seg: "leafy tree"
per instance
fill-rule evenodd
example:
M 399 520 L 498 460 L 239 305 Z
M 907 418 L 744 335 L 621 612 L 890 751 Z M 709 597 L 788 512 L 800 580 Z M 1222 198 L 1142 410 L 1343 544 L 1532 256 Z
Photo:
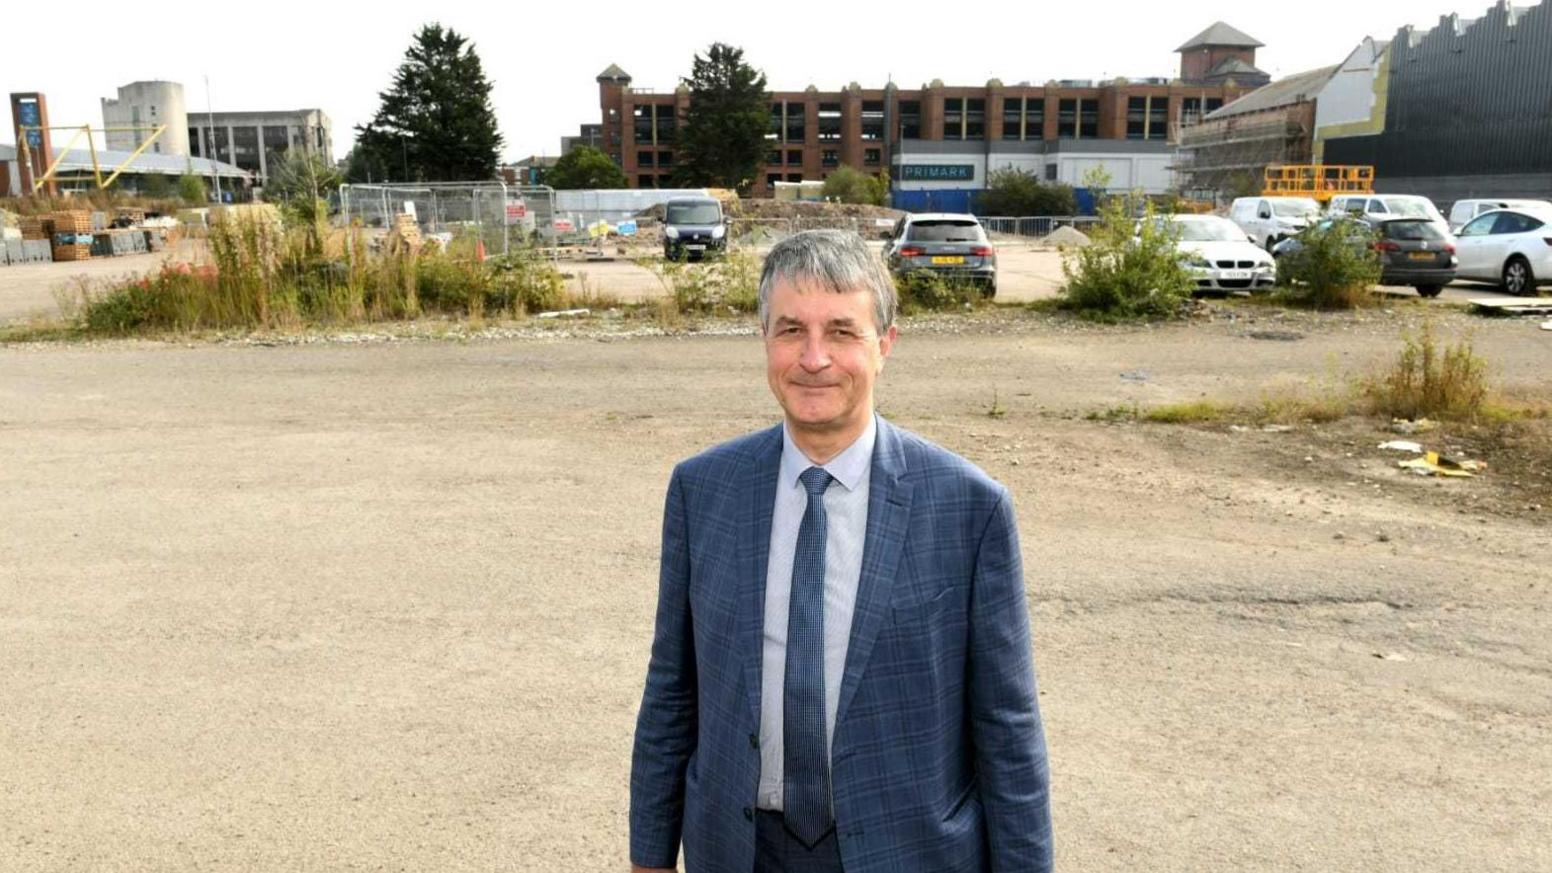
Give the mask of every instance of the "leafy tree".
M 764 73 L 744 62 L 742 49 L 721 43 L 712 43 L 705 57 L 694 55 L 692 75 L 684 80 L 690 91 L 690 105 L 679 137 L 678 162 L 673 176 L 675 184 L 688 187 L 712 186 L 745 191 L 751 186 L 764 160 L 767 148 L 764 138 L 769 126 L 769 106 Z
M 178 197 L 191 205 L 204 205 L 208 200 L 208 191 L 204 178 L 195 174 L 191 171 L 187 171 L 178 178 L 177 189 Z
M 597 148 L 583 145 L 577 147 L 559 158 L 546 175 L 545 183 L 556 189 L 581 189 L 624 188 L 628 186 L 628 180 L 622 169 L 606 154 Z
M 501 139 L 490 97 L 493 85 L 486 79 L 480 59 L 464 36 L 435 23 L 424 26 L 414 39 L 389 88 L 380 94 L 381 105 L 371 123 L 357 127 L 357 164 L 353 166 L 352 181 L 369 173 L 378 181 L 480 181 L 494 178 Z
M 848 165 L 842 165 L 825 179 L 821 195 L 827 200 L 833 200 L 844 203 L 883 205 L 888 193 L 887 181 L 880 175 L 870 175 Z
M 1007 167 L 989 173 L 987 186 L 980 196 L 981 211 L 987 215 L 1016 217 L 1023 216 L 1059 216 L 1075 214 L 1077 209 L 1075 193 L 1071 187 L 1063 184 L 1043 184 L 1033 172 Z

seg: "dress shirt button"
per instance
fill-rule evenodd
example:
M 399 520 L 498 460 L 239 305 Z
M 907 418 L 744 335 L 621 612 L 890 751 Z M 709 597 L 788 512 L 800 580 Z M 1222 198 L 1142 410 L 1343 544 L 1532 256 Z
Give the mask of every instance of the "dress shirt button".
M 753 821 L 754 815 L 752 808 L 748 807 L 744 807 L 742 811 L 745 818 L 749 821 Z

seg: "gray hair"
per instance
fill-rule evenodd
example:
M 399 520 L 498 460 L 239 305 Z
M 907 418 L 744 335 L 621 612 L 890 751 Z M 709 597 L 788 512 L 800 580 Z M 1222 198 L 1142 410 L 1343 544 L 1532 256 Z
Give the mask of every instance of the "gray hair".
M 759 317 L 763 328 L 768 329 L 770 299 L 777 281 L 784 280 L 797 284 L 812 284 L 834 293 L 865 291 L 873 294 L 875 328 L 882 335 L 893 323 L 897 309 L 897 297 L 894 283 L 879 255 L 871 250 L 861 236 L 854 232 L 828 229 L 803 231 L 778 242 L 766 257 L 758 288 Z

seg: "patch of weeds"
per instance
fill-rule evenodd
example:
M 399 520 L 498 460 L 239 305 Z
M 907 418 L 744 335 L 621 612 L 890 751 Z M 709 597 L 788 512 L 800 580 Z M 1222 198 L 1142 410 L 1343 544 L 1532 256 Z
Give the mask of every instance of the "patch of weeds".
M 1191 298 L 1196 282 L 1177 252 L 1178 226 L 1173 222 L 1159 219 L 1150 203 L 1146 206 L 1141 221 L 1137 221 L 1127 206 L 1128 197 L 1111 197 L 1101 206 L 1099 224 L 1090 231 L 1091 244 L 1063 254 L 1063 272 L 1068 284 L 1062 289 L 1062 307 L 1090 320 L 1105 322 L 1180 317 Z
M 897 280 L 897 288 L 900 313 L 907 315 L 929 312 L 961 310 L 973 307 L 986 298 L 982 287 L 968 280 L 930 274 L 916 274 Z
M 1482 414 L 1489 390 L 1486 362 L 1475 354 L 1471 339 L 1467 337 L 1450 344 L 1442 343 L 1436 336 L 1431 322 L 1426 322 L 1419 333 L 1403 332 L 1403 348 L 1389 366 L 1366 380 L 1364 391 L 1374 413 L 1385 416 L 1413 420 L 1425 417 L 1446 420 L 1477 420 Z
M 999 395 L 997 389 L 994 388 L 993 397 L 986 414 L 991 418 L 998 419 L 1006 416 L 1008 410 L 1001 404 Z
M 1152 423 L 1187 424 L 1217 422 L 1236 417 L 1241 411 L 1236 407 L 1205 400 L 1198 400 L 1152 408 L 1142 414 L 1141 420 Z
M 1084 415 L 1085 420 L 1111 423 L 1137 420 L 1141 415 L 1140 407 L 1135 404 L 1129 405 L 1118 405 L 1092 411 Z
M 1377 239 L 1373 230 L 1362 221 L 1339 219 L 1310 227 L 1298 235 L 1299 248 L 1279 258 L 1277 277 L 1279 290 L 1275 296 L 1282 303 L 1321 310 L 1345 310 L 1375 305 L 1376 297 L 1372 289 L 1382 276 L 1379 256 L 1373 247 Z

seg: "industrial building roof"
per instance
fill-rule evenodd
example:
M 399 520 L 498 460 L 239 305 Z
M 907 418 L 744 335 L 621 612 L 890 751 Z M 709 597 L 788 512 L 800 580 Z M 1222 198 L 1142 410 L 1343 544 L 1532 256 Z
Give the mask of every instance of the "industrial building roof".
M 1264 86 L 1207 115 L 1204 120 L 1215 120 L 1274 109 L 1315 99 L 1319 92 L 1339 69 L 1339 64 L 1288 76 Z
M 1267 76 L 1264 72 L 1236 57 L 1229 57 L 1210 70 L 1208 75 L 1212 77 L 1227 76 Z
M 1175 50 L 1181 52 L 1206 47 L 1258 48 L 1265 45 L 1222 21 L 1217 21 Z
M 198 157 L 188 158 L 182 156 L 153 153 L 146 153 L 135 157 L 125 169 L 127 173 L 144 174 L 181 175 L 187 171 L 202 176 L 212 175 L 213 169 L 222 177 L 243 178 L 251 174 L 233 165 Z M 57 170 L 75 173 L 93 170 L 92 156 L 90 150 L 78 148 L 64 151 Z M 97 165 L 106 175 L 130 158 L 131 152 L 113 150 L 97 150 Z M 17 148 L 11 145 L 0 145 L 0 160 L 17 160 Z
M 599 80 L 630 80 L 631 76 L 616 64 L 611 63 L 605 70 L 596 77 Z

